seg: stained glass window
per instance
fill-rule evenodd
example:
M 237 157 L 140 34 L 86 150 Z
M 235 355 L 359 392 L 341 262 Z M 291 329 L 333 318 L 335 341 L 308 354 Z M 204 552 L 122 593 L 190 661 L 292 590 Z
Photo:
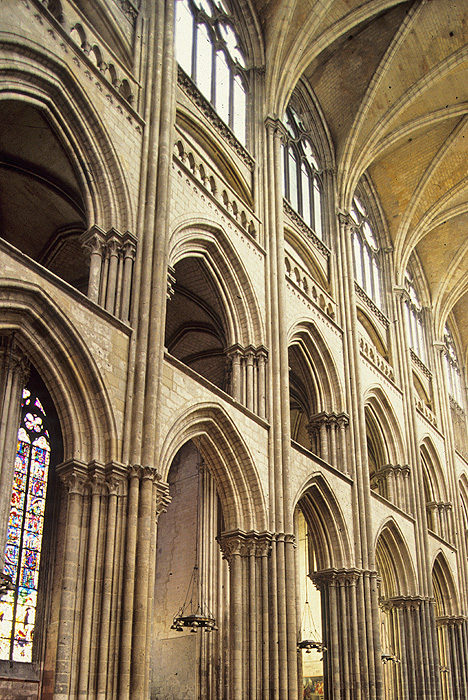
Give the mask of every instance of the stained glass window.
M 381 308 L 383 304 L 381 293 L 381 278 L 378 246 L 371 222 L 366 207 L 360 198 L 354 195 L 351 211 L 351 217 L 354 223 L 353 230 L 353 244 L 354 266 L 355 279 L 368 296 Z
M 286 113 L 284 122 L 287 130 L 287 145 L 283 147 L 284 168 L 283 173 L 283 195 L 293 208 L 304 220 L 319 238 L 323 239 L 322 220 L 322 182 L 319 164 L 310 140 L 310 136 L 306 130 L 302 121 L 293 108 L 289 106 Z
M 202 94 L 212 103 L 217 113 L 232 130 L 244 145 L 246 140 L 247 88 L 247 73 L 245 61 L 231 17 L 224 3 L 213 0 L 176 0 L 176 37 L 175 44 L 177 60 L 182 69 L 191 77 Z
M 26 388 L 23 393 L 21 422 L 18 434 L 10 514 L 8 526 L 4 571 L 12 580 L 14 589 L 5 594 L 0 602 L 0 659 L 14 661 L 31 662 L 37 602 L 39 571 L 49 464 L 50 460 L 50 440 L 47 428 L 47 416 L 39 399 Z
M 416 354 L 426 365 L 428 364 L 422 310 L 422 306 L 417 295 L 412 274 L 408 269 L 405 274 L 405 286 L 408 293 L 409 297 L 406 301 L 406 319 L 408 332 L 409 344 L 412 349 Z
M 448 325 L 446 325 L 444 331 L 445 353 L 445 363 L 449 394 L 462 408 L 464 405 L 462 379 L 461 372 L 454 341 Z

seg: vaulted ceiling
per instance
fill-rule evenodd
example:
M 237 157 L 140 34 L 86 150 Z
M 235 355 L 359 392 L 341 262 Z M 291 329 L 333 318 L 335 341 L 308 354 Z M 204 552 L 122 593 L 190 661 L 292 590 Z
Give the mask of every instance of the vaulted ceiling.
M 407 263 L 414 251 L 419 259 L 427 286 L 426 302 L 432 308 L 436 335 L 440 338 L 448 315 L 453 312 L 466 360 L 468 347 L 468 62 L 468 2 L 464 0 L 417 0 L 413 2 L 376 0 L 253 0 L 265 44 L 268 110 L 282 115 L 293 88 L 300 79 L 313 91 L 324 117 L 335 152 L 338 183 L 338 206 L 348 209 L 358 179 L 367 171 L 374 185 L 383 210 L 393 251 L 396 274 L 395 284 L 402 284 Z

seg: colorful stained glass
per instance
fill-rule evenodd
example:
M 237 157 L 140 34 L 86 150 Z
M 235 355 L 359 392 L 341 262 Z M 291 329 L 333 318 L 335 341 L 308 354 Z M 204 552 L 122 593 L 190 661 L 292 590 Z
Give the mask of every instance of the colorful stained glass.
M 23 392 L 23 411 L 22 424 L 19 430 L 7 541 L 4 572 L 17 584 L 16 590 L 6 594 L 0 604 L 0 659 L 28 662 L 32 660 L 33 637 L 36 612 L 41 545 L 44 521 L 45 503 L 50 452 L 49 435 L 44 422 L 45 412 L 41 401 L 27 390 Z
M 17 528 L 13 527 L 9 527 L 7 533 L 7 544 L 19 544 L 21 533 L 21 531 Z
M 36 414 L 36 415 L 31 413 L 27 413 L 24 418 L 24 423 L 28 431 L 33 431 L 37 433 L 40 433 L 42 429 L 42 418 Z
M 44 416 L 46 415 L 45 411 L 38 397 L 36 397 L 34 404 L 35 407 L 39 409 Z

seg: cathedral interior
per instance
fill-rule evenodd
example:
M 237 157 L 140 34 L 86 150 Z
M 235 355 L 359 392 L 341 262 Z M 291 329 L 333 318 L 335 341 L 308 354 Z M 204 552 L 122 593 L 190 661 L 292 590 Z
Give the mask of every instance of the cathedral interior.
M 9 700 L 462 700 L 468 699 L 468 445 L 467 419 L 468 295 L 468 5 L 465 0 L 1 0 L 0 9 L 0 699 Z

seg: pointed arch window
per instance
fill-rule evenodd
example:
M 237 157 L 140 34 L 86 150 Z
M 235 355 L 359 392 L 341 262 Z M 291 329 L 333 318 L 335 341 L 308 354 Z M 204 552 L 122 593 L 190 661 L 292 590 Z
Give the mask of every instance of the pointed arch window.
M 405 302 L 406 310 L 406 317 L 409 345 L 412 350 L 426 366 L 428 365 L 427 350 L 422 306 L 415 289 L 413 277 L 410 271 L 406 269 L 405 278 L 405 287 L 408 293 L 408 297 Z
M 212 104 L 218 114 L 232 130 L 241 143 L 246 144 L 247 92 L 247 78 L 246 63 L 232 19 L 222 0 L 176 0 L 176 24 L 175 47 L 177 60 L 182 69 L 190 76 L 201 92 Z
M 12 580 L 12 589 L 2 596 L 0 603 L 0 660 L 30 662 L 34 660 L 33 646 L 38 606 L 39 574 L 43 541 L 45 510 L 52 447 L 50 435 L 50 424 L 54 419 L 47 414 L 43 404 L 45 398 L 29 384 L 23 392 L 20 425 L 18 432 L 11 502 L 6 542 L 4 572 Z
M 323 202 L 323 186 L 320 165 L 309 134 L 302 121 L 293 108 L 289 106 L 286 111 L 285 120 L 285 125 L 287 129 L 287 140 L 283 148 L 284 171 L 283 176 L 283 195 L 290 205 L 303 219 L 319 238 L 323 240 L 322 206 Z
M 355 278 L 359 285 L 381 310 L 382 308 L 381 273 L 379 255 L 379 248 L 372 223 L 365 205 L 360 197 L 354 195 L 351 211 L 351 217 L 353 221 L 353 249 Z
M 457 355 L 454 340 L 447 324 L 444 331 L 445 354 L 444 355 L 447 379 L 449 394 L 461 408 L 464 406 L 463 395 L 462 378 L 460 366 Z

